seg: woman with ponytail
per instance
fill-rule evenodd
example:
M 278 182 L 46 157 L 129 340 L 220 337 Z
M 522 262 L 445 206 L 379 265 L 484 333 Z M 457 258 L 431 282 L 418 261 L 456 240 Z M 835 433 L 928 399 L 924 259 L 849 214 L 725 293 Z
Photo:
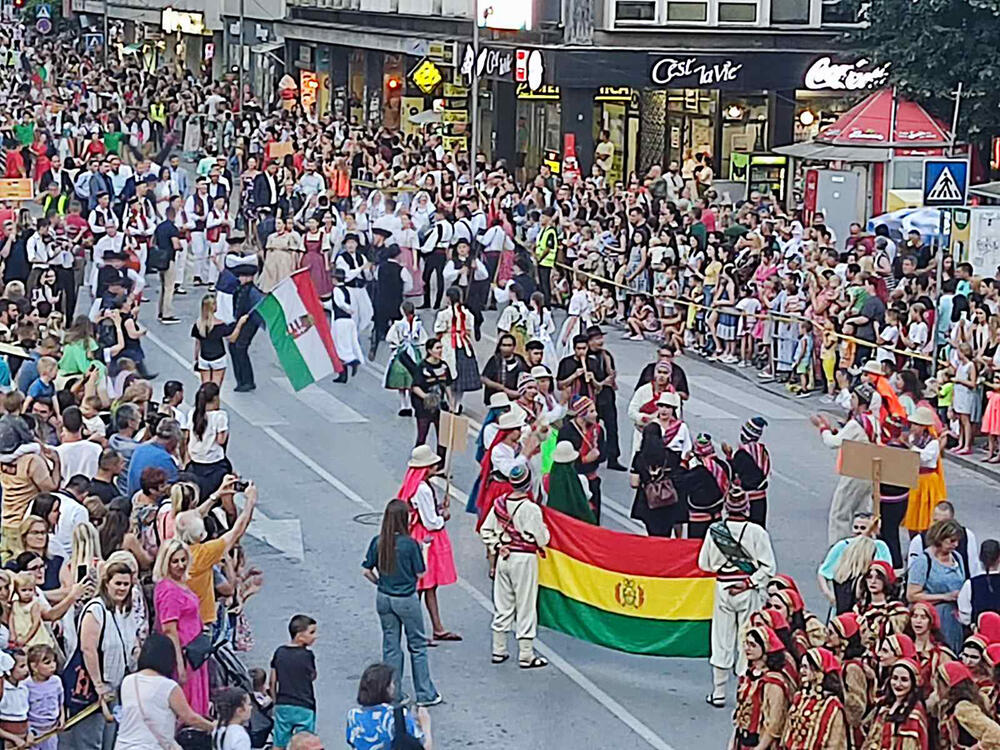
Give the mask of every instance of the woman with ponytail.
M 213 697 L 213 702 L 217 723 L 212 735 L 212 750 L 251 750 L 252 746 L 250 737 L 244 725 L 249 721 L 252 711 L 250 695 L 240 687 L 225 687 L 216 692 Z
M 196 476 L 202 497 L 208 497 L 218 490 L 225 476 L 232 473 L 232 466 L 226 455 L 229 432 L 228 414 L 220 406 L 220 389 L 217 383 L 208 382 L 202 384 L 196 394 L 194 408 L 191 415 L 191 426 L 189 448 L 190 461 L 186 469 Z

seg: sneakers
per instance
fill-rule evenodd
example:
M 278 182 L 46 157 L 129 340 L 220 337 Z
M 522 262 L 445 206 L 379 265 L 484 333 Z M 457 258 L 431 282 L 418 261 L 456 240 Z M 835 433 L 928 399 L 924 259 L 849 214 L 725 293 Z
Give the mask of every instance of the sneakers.
M 803 399 L 811 397 L 811 392 L 809 391 L 801 391 L 797 394 L 796 398 Z
M 433 698 L 429 700 L 423 701 L 417 701 L 416 704 L 419 707 L 430 707 L 438 705 L 443 703 L 443 696 L 439 693 Z
M 175 285 L 174 293 L 177 295 L 184 295 L 189 294 L 187 290 L 181 286 L 177 285 L 176 287 Z
M 174 316 L 168 316 L 166 317 L 157 317 L 158 321 L 162 324 L 167 325 L 177 324 L 181 322 L 179 318 Z

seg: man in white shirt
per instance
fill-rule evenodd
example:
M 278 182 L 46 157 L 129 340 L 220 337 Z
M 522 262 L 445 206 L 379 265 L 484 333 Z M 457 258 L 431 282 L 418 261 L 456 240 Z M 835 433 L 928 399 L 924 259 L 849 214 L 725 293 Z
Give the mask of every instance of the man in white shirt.
M 59 519 L 50 542 L 51 551 L 69 560 L 72 553 L 72 537 L 74 529 L 82 523 L 89 521 L 89 512 L 82 502 L 88 494 L 89 480 L 81 476 L 68 478 L 63 488 L 54 493 L 60 500 L 59 511 Z
M 65 487 L 70 477 L 81 474 L 91 480 L 97 472 L 99 459 L 102 451 L 101 444 L 82 438 L 83 419 L 80 409 L 74 405 L 65 409 L 62 414 L 62 443 L 55 448 L 60 458 L 60 464 L 62 468 L 62 486 Z
M 26 254 L 31 267 L 27 281 L 27 289 L 29 293 L 36 285 L 40 276 L 50 267 L 54 258 L 60 251 L 50 230 L 50 221 L 46 218 L 40 218 L 37 223 L 36 230 L 29 238 L 26 244 Z

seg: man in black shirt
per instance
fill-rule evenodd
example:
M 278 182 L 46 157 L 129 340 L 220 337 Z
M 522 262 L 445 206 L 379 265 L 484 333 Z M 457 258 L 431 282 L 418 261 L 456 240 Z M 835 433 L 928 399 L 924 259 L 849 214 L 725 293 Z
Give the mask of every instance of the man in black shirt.
M 620 453 L 616 401 L 616 393 L 617 389 L 615 363 L 612 354 L 603 348 L 604 338 L 603 331 L 596 325 L 587 329 L 588 347 L 587 358 L 588 368 L 594 372 L 596 394 L 595 401 L 598 413 L 605 430 L 607 447 L 606 452 L 609 469 L 617 471 L 627 470 L 619 461 Z
M 585 396 L 593 398 L 595 390 L 596 375 L 587 356 L 589 348 L 586 334 L 581 334 L 573 337 L 574 354 L 562 359 L 559 363 L 556 376 L 557 387 L 565 393 L 567 401 L 576 396 Z
M 523 357 L 515 352 L 516 342 L 515 338 L 512 334 L 504 333 L 499 336 L 497 346 L 493 355 L 488 359 L 483 368 L 481 377 L 484 387 L 484 403 L 489 407 L 490 399 L 494 393 L 505 392 L 509 399 L 516 400 L 519 395 L 517 388 L 518 379 L 522 373 L 527 373 L 530 369 Z
M 121 472 L 124 466 L 124 461 L 121 455 L 114 448 L 105 448 L 99 458 L 97 474 L 90 481 L 88 489 L 88 495 L 97 495 L 106 506 L 114 499 L 121 494 L 115 485 L 115 479 Z
M 527 257 L 523 256 L 518 256 L 514 262 L 514 275 L 511 280 L 515 284 L 521 289 L 522 294 L 521 299 L 525 300 L 529 300 L 534 292 L 537 291 L 537 285 L 531 274 L 531 264 Z
M 849 318 L 845 322 L 854 326 L 855 336 L 860 339 L 874 343 L 876 339 L 876 332 L 884 323 L 885 305 L 877 295 L 877 278 L 873 275 L 868 275 L 863 282 L 868 295 L 862 305 L 858 315 Z M 875 351 L 874 347 L 859 345 L 856 350 L 854 365 L 858 366 L 873 356 Z
M 152 250 L 148 259 L 148 265 L 159 272 L 161 285 L 158 309 L 158 321 L 164 324 L 174 324 L 179 322 L 173 311 L 173 300 L 176 276 L 176 258 L 180 247 L 180 234 L 175 222 L 176 210 L 171 206 L 166 209 L 165 218 L 154 230 Z
M 920 232 L 914 229 L 909 231 L 907 237 L 907 241 L 904 246 L 900 249 L 899 254 L 904 255 L 912 255 L 916 257 L 918 273 L 925 275 L 930 272 L 930 263 L 933 253 L 932 249 L 923 243 Z

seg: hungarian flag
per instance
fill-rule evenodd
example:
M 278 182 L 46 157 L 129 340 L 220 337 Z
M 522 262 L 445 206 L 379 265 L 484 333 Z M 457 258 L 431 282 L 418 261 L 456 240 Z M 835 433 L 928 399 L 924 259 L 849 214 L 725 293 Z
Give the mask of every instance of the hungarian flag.
M 544 516 L 552 538 L 540 562 L 538 611 L 540 624 L 590 642 L 631 653 L 665 656 L 706 657 L 710 650 L 710 629 L 714 592 L 714 577 L 697 568 L 701 540 L 653 538 L 617 532 L 585 523 L 545 507 Z
M 335 350 L 329 323 L 307 269 L 303 269 L 295 272 L 278 284 L 255 308 L 266 325 L 279 360 L 294 389 L 298 391 L 330 374 L 343 372 L 344 367 Z

